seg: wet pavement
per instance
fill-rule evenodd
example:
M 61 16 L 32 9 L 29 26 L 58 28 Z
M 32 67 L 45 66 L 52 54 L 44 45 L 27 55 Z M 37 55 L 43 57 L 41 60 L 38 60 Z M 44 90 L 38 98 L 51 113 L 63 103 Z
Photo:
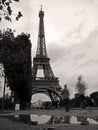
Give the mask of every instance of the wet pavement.
M 60 116 L 60 117 L 49 115 L 41 115 L 31 114 L 29 115 L 19 115 L 5 116 L 5 118 L 8 118 L 12 120 L 21 122 L 26 124 L 35 125 L 44 124 L 42 125 L 47 124 L 51 125 L 56 124 L 64 124 L 65 126 L 65 124 L 69 125 L 67 124 L 74 125 L 72 124 L 79 125 L 85 125 L 94 124 L 98 124 L 98 117 L 92 118 L 88 117 L 76 116 Z
M 0 114 L 0 119 L 2 122 L 2 118 L 4 120 L 2 124 L 2 128 L 4 128 L 4 130 L 8 130 L 7 128 L 9 127 L 9 130 L 14 127 L 17 130 L 23 129 L 28 130 L 48 130 L 48 128 L 54 129 L 57 130 L 64 130 L 66 127 L 66 130 L 97 130 L 98 128 L 98 110 L 95 110 L 91 112 L 87 110 L 84 114 L 81 110 L 71 110 L 71 112 L 67 112 L 67 113 L 63 110 L 24 110 L 22 111 L 15 111 L 7 113 L 4 113 Z M 11 123 L 6 124 L 8 125 L 3 125 L 6 120 Z M 0 125 L 0 130 L 1 128 L 1 123 Z M 12 124 L 13 121 L 13 126 Z

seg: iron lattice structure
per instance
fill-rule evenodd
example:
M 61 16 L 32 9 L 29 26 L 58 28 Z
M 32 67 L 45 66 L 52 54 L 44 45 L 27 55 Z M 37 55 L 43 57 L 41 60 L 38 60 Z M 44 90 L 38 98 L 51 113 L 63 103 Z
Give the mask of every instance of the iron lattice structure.
M 39 25 L 38 40 L 36 55 L 33 59 L 33 63 L 32 76 L 33 80 L 32 81 L 32 94 L 39 93 L 43 93 L 47 95 L 51 98 L 52 101 L 57 100 L 60 98 L 61 85 L 60 87 L 58 78 L 56 78 L 51 68 L 50 63 L 50 58 L 48 58 L 46 47 L 45 39 L 44 24 L 44 11 L 42 11 L 42 7 L 39 13 Z M 43 75 L 45 76 L 41 77 L 37 77 L 37 73 L 39 69 L 42 69 L 43 71 Z

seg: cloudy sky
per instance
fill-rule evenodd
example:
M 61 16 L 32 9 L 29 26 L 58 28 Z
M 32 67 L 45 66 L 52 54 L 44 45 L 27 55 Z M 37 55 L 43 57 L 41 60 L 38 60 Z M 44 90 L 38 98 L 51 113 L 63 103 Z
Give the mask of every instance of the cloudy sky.
M 0 24 L 1 28 L 5 28 L 10 27 L 16 30 L 16 34 L 18 34 L 22 32 L 29 33 L 31 34 L 32 50 L 32 59 L 35 55 L 37 43 L 38 33 L 39 19 L 38 14 L 40 10 L 40 5 L 43 5 L 43 9 L 45 14 L 44 21 L 45 27 L 46 47 L 47 45 L 48 56 L 51 60 L 50 62 L 54 73 L 56 77 L 59 77 L 61 87 L 66 83 L 68 86 L 70 90 L 72 96 L 75 92 L 75 85 L 77 81 L 77 77 L 80 75 L 83 75 L 83 79 L 86 83 L 88 88 L 86 93 L 90 93 L 94 91 L 98 91 L 98 12 L 98 0 L 29 0 L 27 3 L 27 0 L 20 0 L 22 1 L 18 3 L 13 5 L 14 10 L 13 14 L 17 12 L 17 10 L 21 10 L 23 15 L 23 16 L 18 22 L 14 21 L 14 17 L 12 17 L 13 21 L 13 23 L 5 22 L 7 21 L 2 21 Z

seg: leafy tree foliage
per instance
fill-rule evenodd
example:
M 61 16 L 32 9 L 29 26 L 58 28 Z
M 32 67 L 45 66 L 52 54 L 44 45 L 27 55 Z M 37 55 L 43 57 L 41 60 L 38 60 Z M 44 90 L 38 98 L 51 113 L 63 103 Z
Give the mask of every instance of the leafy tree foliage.
M 91 93 L 90 96 L 93 100 L 94 98 L 94 100 L 96 104 L 97 107 L 98 105 L 98 91 Z
M 0 62 L 3 63 L 4 69 L 5 74 L 7 78 L 7 84 L 10 88 L 12 90 L 15 92 L 20 100 L 20 101 L 29 102 L 30 102 L 31 98 L 31 91 L 32 83 L 31 66 L 31 45 L 30 38 L 29 40 L 30 35 L 22 33 L 22 34 L 17 36 L 17 37 L 14 36 L 14 32 L 10 29 L 5 30 L 7 31 L 3 30 L 3 32 L 0 32 Z
M 11 16 L 14 15 L 15 15 L 17 21 L 18 20 L 19 20 L 20 17 L 22 17 L 22 15 L 20 11 L 16 14 L 13 14 L 13 11 L 11 6 L 12 2 L 19 2 L 19 0 L 1 0 L 0 3 L 0 21 L 4 18 L 6 20 L 10 21 L 11 23 Z

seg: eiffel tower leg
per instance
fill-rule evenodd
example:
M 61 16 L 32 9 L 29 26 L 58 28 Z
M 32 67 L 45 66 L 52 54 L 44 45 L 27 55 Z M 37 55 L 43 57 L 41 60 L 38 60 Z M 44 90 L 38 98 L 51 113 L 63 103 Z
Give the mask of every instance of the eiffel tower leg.
M 39 65 L 34 64 L 32 72 L 32 78 L 35 79 L 36 77 L 38 66 Z
M 52 93 L 49 89 L 48 92 L 48 93 L 51 100 L 53 103 L 54 99 Z
M 43 67 L 44 73 L 46 79 L 55 79 L 55 77 L 49 63 L 47 64 Z
M 53 97 L 54 101 L 53 102 L 53 106 L 54 108 L 58 108 L 59 100 L 58 96 L 54 93 L 53 92 Z
M 50 91 L 48 91 L 50 97 L 52 102 L 52 108 L 58 108 L 58 99 L 56 94 Z
M 53 94 L 54 100 L 57 101 L 59 100 L 58 96 L 54 93 Z

